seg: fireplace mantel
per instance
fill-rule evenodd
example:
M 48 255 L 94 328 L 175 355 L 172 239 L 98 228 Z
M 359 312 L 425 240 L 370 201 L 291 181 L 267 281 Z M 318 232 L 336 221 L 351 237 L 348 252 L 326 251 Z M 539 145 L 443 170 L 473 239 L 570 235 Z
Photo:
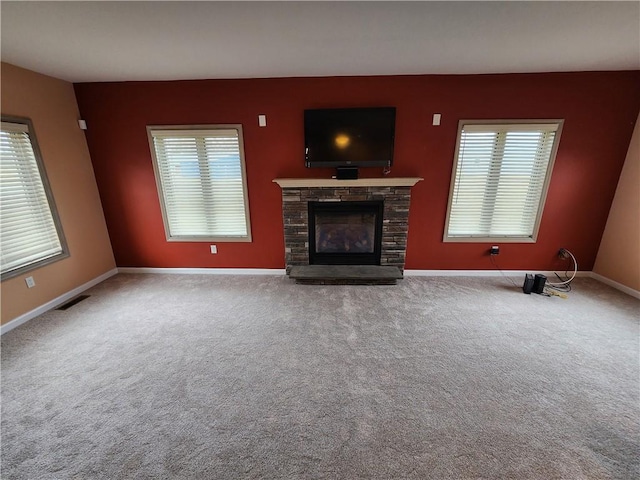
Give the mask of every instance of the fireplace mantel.
M 344 187 L 404 187 L 402 186 L 412 187 L 424 178 L 419 177 L 386 177 L 382 178 L 363 178 L 351 180 L 304 178 L 299 179 L 277 178 L 272 181 L 277 184 L 282 188 Z

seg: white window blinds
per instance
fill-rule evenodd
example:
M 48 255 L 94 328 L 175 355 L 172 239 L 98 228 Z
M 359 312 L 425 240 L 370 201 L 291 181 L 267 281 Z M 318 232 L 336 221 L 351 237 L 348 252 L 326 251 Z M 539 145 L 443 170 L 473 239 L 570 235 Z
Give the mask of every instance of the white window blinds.
M 552 166 L 556 138 L 560 123 L 538 124 L 465 124 L 461 126 L 454 169 L 454 177 L 449 201 L 448 222 L 444 240 L 491 238 L 535 240 L 545 194 Z
M 3 278 L 25 271 L 55 257 L 66 253 L 54 220 L 52 200 L 47 196 L 47 184 L 43 168 L 38 162 L 30 134 L 28 124 L 6 122 L 1 122 L 0 141 L 0 220 L 1 270 Z
M 194 130 L 149 127 L 155 169 L 162 206 L 168 240 L 186 240 L 249 241 L 250 237 L 241 131 L 240 125 L 232 128 L 224 127 L 199 128 Z

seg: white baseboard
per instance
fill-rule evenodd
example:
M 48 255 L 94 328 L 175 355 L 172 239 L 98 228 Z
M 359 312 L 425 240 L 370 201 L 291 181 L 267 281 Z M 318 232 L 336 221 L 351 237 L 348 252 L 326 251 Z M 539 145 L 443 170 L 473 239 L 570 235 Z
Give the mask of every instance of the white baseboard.
M 516 277 L 523 276 L 527 273 L 534 274 L 541 274 L 546 276 L 549 278 L 556 278 L 553 271 L 512 270 L 502 270 L 502 274 L 500 271 L 494 269 L 490 270 L 408 270 L 404 269 L 404 276 L 471 276 L 490 277 L 503 275 Z M 589 277 L 592 272 L 578 271 L 576 275 L 578 277 Z
M 160 274 L 190 274 L 213 275 L 285 275 L 286 269 L 267 269 L 245 268 L 158 268 L 136 267 L 119 267 L 117 273 L 126 273 L 139 274 L 143 273 Z
M 191 274 L 214 275 L 286 275 L 286 269 L 267 269 L 245 268 L 165 268 L 143 267 L 118 267 L 118 273 L 141 274 Z M 499 276 L 503 275 L 498 271 L 494 269 L 490 270 L 404 270 L 404 276 Z M 543 274 L 551 278 L 555 273 L 550 271 L 512 270 L 503 270 L 503 273 L 508 276 L 523 276 L 527 273 L 538 274 Z M 578 272 L 576 276 L 580 277 L 589 276 L 591 272 Z
M 21 315 L 10 321 L 0 327 L 0 335 L 4 334 L 9 331 L 46 312 L 62 304 L 78 295 L 88 289 L 117 274 L 119 269 L 115 268 L 79 286 L 64 294 L 59 296 L 44 304 L 26 313 Z
M 622 284 L 594 272 L 590 272 L 590 277 L 596 280 L 608 285 L 629 295 L 638 299 L 640 299 L 640 291 L 633 289 Z

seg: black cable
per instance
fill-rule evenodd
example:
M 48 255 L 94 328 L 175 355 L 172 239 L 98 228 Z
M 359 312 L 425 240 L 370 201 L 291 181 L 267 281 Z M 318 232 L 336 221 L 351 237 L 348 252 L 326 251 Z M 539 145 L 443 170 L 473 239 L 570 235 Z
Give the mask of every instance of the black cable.
M 495 255 L 490 255 L 490 259 L 495 268 L 499 271 L 504 278 L 510 281 L 513 286 L 517 288 L 521 287 L 515 283 L 510 277 L 507 277 L 497 264 L 494 259 Z
M 562 281 L 559 283 L 547 282 L 547 285 L 559 287 L 564 287 L 562 286 L 568 285 L 572 282 L 576 275 L 578 270 L 578 265 L 574 255 L 568 250 L 563 248 L 560 252 L 569 256 L 573 260 L 574 271 L 572 276 L 566 280 Z M 565 276 L 568 272 L 568 270 L 565 270 Z
M 560 281 L 560 283 L 547 282 L 545 288 L 556 291 L 561 292 L 571 292 L 572 289 L 571 284 L 575 277 L 577 273 L 578 266 L 575 257 L 571 252 L 566 249 L 562 249 L 568 257 L 567 259 L 571 258 L 574 268 L 573 276 L 569 277 L 567 268 L 564 275 L 565 276 L 564 280 L 558 273 L 554 272 L 554 274 Z
M 563 284 L 565 285 L 560 285 L 558 286 L 550 284 L 546 285 L 546 287 L 547 287 L 554 290 L 562 292 L 569 292 L 571 291 L 571 287 L 570 282 L 568 283 Z M 554 273 L 554 274 L 558 279 L 559 280 L 564 283 L 568 278 L 565 271 L 565 274 L 566 278 L 564 279 L 559 275 L 555 272 Z

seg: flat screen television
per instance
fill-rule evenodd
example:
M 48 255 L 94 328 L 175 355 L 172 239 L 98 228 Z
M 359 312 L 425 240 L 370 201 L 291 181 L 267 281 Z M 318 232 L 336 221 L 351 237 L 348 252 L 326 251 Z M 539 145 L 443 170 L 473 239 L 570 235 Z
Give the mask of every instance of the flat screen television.
M 375 108 L 313 109 L 305 110 L 304 115 L 305 149 L 305 166 L 310 167 L 390 167 L 393 161 L 395 128 L 395 107 L 377 107 Z

